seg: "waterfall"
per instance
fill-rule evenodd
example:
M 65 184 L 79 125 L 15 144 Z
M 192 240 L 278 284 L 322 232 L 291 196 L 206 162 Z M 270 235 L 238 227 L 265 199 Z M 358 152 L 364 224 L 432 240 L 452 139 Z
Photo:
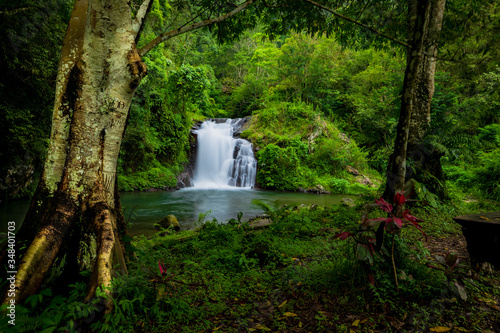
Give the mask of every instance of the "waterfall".
M 193 132 L 197 134 L 197 150 L 195 170 L 192 182 L 193 187 L 202 188 L 227 188 L 236 187 L 251 188 L 255 186 L 255 181 L 257 162 L 254 157 L 252 144 L 246 140 L 233 137 L 234 131 L 238 129 L 240 125 L 241 119 L 229 119 L 222 123 L 218 123 L 212 120 L 204 121 L 199 128 Z

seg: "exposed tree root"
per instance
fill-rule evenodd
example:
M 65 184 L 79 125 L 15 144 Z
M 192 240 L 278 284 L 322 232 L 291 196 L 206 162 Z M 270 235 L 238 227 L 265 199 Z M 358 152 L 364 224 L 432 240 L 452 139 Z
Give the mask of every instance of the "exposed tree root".
M 89 302 L 94 298 L 98 287 L 103 288 L 103 292 L 107 295 L 104 305 L 105 307 L 103 315 L 109 313 L 112 309 L 113 304 L 111 296 L 112 292 L 111 288 L 111 281 L 113 277 L 113 262 L 117 262 L 123 274 L 127 273 L 125 260 L 116 226 L 116 215 L 113 211 L 106 207 L 102 207 L 102 205 L 98 205 L 100 209 L 97 210 L 94 220 L 94 226 L 97 237 L 97 256 L 92 275 L 85 302 Z
M 16 288 L 16 292 L 15 299 L 17 305 L 23 302 L 27 297 L 36 293 L 41 285 L 46 275 L 56 258 L 63 243 L 63 241 L 68 235 L 69 227 L 74 216 L 74 209 L 65 209 L 59 205 L 51 220 L 57 221 L 57 223 L 51 223 L 43 227 L 37 234 L 22 259 L 17 271 L 15 284 Z M 3 302 L 5 304 L 11 300 L 5 296 Z

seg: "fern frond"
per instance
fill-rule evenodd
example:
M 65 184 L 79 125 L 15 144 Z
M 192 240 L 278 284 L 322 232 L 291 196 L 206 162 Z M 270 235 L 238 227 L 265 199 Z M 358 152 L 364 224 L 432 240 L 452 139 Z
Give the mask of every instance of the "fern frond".
M 257 199 L 254 199 L 250 202 L 253 204 L 264 210 L 267 214 L 268 213 L 273 211 L 273 208 L 269 205 L 266 203 L 262 201 Z

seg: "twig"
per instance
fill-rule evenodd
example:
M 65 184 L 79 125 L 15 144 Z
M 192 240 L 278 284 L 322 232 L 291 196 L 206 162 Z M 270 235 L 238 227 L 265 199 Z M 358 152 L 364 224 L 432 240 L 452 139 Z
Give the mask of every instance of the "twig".
M 394 249 L 395 237 L 395 233 L 393 233 L 392 242 L 391 256 L 393 269 L 396 286 L 396 291 L 399 292 L 398 280 L 396 268 L 394 258 Z

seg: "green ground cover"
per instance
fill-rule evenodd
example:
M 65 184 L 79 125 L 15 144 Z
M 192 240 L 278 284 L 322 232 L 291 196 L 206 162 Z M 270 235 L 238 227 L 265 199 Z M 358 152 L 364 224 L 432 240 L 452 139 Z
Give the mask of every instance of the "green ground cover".
M 97 332 L 239 332 L 243 331 L 266 332 L 384 332 L 388 331 L 415 332 L 433 331 L 474 332 L 492 331 L 500 319 L 500 272 L 477 271 L 468 266 L 454 268 L 444 272 L 426 266 L 432 258 L 422 234 L 414 228 L 404 228 L 395 238 L 395 263 L 398 274 L 397 288 L 390 261 L 376 255 L 372 264 L 363 258 L 352 239 L 341 240 L 334 237 L 339 232 L 358 229 L 364 212 L 369 210 L 368 217 L 375 218 L 383 215 L 381 209 L 365 207 L 374 197 L 360 197 L 355 208 L 339 206 L 285 207 L 269 207 L 267 214 L 272 223 L 264 228 L 252 228 L 249 223 L 235 219 L 226 224 L 200 219 L 203 223 L 198 229 L 176 233 L 168 230 L 149 238 L 143 236 L 134 238 L 130 244 L 132 256 L 128 275 L 115 277 L 113 284 L 115 308 L 103 321 L 95 321 L 102 315 L 99 300 L 83 303 L 86 286 L 84 281 L 59 290 L 44 289 L 39 295 L 31 296 L 23 306 L 17 306 L 16 332 L 43 332 L 70 331 L 89 325 Z M 410 206 L 412 215 L 425 219 L 419 224 L 431 239 L 440 239 L 443 247 L 448 246 L 446 240 L 460 237 L 460 228 L 450 217 L 486 209 L 499 209 L 491 203 L 475 203 L 434 207 L 418 204 Z M 463 279 L 467 300 L 463 299 L 451 281 L 458 278 Z

